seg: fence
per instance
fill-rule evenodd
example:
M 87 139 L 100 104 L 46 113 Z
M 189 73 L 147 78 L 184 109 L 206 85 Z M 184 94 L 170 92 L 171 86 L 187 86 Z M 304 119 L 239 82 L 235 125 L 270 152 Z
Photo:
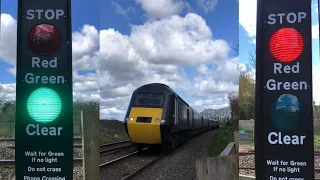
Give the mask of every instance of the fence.
M 239 180 L 239 173 L 238 164 L 239 154 L 238 156 L 239 148 L 238 138 L 239 132 L 235 130 L 234 135 L 234 141 L 236 142 L 230 142 L 218 157 L 197 158 L 196 161 L 196 180 L 213 180 L 211 179 L 218 180 Z
M 74 136 L 81 136 L 82 142 L 82 146 L 83 158 L 78 158 L 74 159 L 74 165 L 83 165 L 83 179 L 86 180 L 96 179 L 100 179 L 100 111 L 81 111 L 81 123 L 74 123 Z M 0 123 L 0 136 L 10 137 L 14 137 L 15 131 L 15 123 Z M 14 160 L 5 160 L 0 163 L 0 166 L 15 166 Z

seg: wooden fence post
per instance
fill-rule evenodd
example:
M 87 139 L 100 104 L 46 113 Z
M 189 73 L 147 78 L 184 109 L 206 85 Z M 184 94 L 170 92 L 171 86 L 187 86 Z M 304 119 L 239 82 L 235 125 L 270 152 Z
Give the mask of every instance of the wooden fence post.
M 196 161 L 196 180 L 207 180 L 209 177 L 208 178 L 207 162 L 206 158 L 197 158 Z
M 81 111 L 82 133 L 82 140 L 83 162 L 83 179 L 86 180 L 96 180 L 100 179 L 100 125 L 100 112 L 98 111 Z
M 239 172 L 237 160 L 237 156 L 235 155 L 229 155 L 227 156 L 220 156 L 213 158 L 208 158 L 207 161 L 208 177 L 214 178 L 214 180 L 239 180 Z M 202 179 L 205 180 L 210 180 L 208 179 Z
M 234 131 L 234 135 L 235 149 L 236 155 L 240 154 L 239 153 L 239 131 Z

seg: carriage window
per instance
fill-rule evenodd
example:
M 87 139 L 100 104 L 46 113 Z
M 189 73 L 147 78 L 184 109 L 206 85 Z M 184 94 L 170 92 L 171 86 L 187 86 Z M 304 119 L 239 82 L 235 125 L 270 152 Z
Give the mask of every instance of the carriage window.
M 133 104 L 140 106 L 162 106 L 163 104 L 164 98 L 164 94 L 160 94 L 144 93 L 139 93 L 135 99 L 135 103 Z

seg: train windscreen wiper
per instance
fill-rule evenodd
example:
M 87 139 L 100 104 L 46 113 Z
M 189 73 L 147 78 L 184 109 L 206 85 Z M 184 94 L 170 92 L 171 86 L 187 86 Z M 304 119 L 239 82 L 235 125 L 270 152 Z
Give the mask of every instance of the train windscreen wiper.
M 143 105 L 147 105 L 142 101 L 143 100 L 139 98 L 139 100 Z

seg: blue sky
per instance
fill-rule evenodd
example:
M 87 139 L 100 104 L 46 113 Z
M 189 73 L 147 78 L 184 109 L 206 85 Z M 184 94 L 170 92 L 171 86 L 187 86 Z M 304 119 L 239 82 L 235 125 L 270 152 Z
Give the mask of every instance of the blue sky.
M 215 72 L 208 75 L 201 74 L 195 65 L 187 65 L 185 59 L 174 56 L 168 52 L 169 55 L 160 53 L 162 47 L 172 43 L 166 36 L 159 35 L 162 39 L 158 39 L 156 32 L 172 34 L 165 29 L 163 30 L 154 24 L 158 23 L 164 25 L 161 27 L 172 28 L 172 21 L 176 22 L 178 30 L 181 34 L 180 40 L 184 38 L 188 43 L 206 42 L 218 40 L 224 40 L 231 48 L 236 48 L 239 41 L 239 35 L 238 31 L 239 23 L 239 9 L 237 0 L 163 0 L 156 1 L 138 0 L 126 1 L 128 0 L 101 1 L 100 11 L 101 17 L 100 26 L 105 32 L 109 39 L 113 39 L 102 42 L 101 47 L 108 57 L 104 61 L 118 61 L 116 67 L 120 66 L 122 62 L 128 66 L 127 57 L 127 53 L 132 52 L 136 52 L 146 64 L 142 63 L 142 65 L 151 64 L 151 60 L 147 58 L 152 53 L 157 54 L 161 58 L 168 56 L 173 59 L 171 65 L 175 66 L 179 64 L 179 69 L 184 71 L 184 79 L 178 82 L 170 81 L 164 74 L 152 75 L 157 69 L 153 71 L 141 78 L 143 82 L 134 82 L 139 80 L 134 79 L 126 81 L 121 81 L 116 78 L 110 80 L 110 72 L 116 73 L 106 65 L 101 65 L 101 78 L 112 81 L 100 86 L 102 93 L 101 110 L 106 116 L 111 117 L 119 115 L 121 117 L 127 109 L 126 105 L 122 106 L 117 104 L 128 103 L 129 98 L 134 88 L 148 82 L 158 82 L 156 81 L 147 79 L 159 79 L 170 86 L 191 105 L 200 110 L 207 108 L 219 108 L 227 105 L 226 93 L 234 89 L 238 90 L 238 77 L 235 72 L 226 72 L 227 70 L 220 73 Z M 230 61 L 238 56 L 233 49 L 229 51 L 227 60 L 220 56 L 218 52 L 223 52 L 223 45 L 215 49 L 218 55 L 212 57 L 213 63 L 206 62 L 205 67 L 210 71 L 221 70 L 222 66 L 228 66 L 226 61 Z M 193 37 L 185 37 L 193 33 L 197 33 L 203 31 L 195 28 L 191 25 L 196 23 L 203 28 L 202 19 L 212 33 L 211 37 L 203 37 L 195 41 L 189 40 Z M 153 42 L 158 50 L 152 50 L 148 47 L 135 44 L 135 37 L 141 32 L 145 33 L 143 42 L 148 43 Z M 204 60 L 200 58 L 209 56 L 196 55 L 186 50 L 200 65 Z M 211 11 L 198 4 L 201 2 L 216 4 Z M 175 8 L 173 4 L 183 3 L 184 8 L 171 13 L 169 11 Z M 186 17 L 192 13 L 200 16 L 201 20 L 195 17 Z M 122 94 L 116 97 L 109 97 L 110 94 Z M 138 30 L 133 30 L 131 26 L 138 26 Z M 121 40 L 121 44 L 116 43 L 115 39 Z M 175 16 L 179 16 L 180 20 L 171 18 Z M 183 29 L 178 23 L 185 23 Z M 152 6 L 152 2 L 156 2 L 158 6 Z M 189 94 L 182 87 L 193 93 Z M 219 58 L 223 59 L 224 62 L 219 62 Z M 127 67 L 123 69 L 132 72 Z M 164 7 L 162 3 L 168 3 Z M 231 75 L 233 78 L 226 79 Z M 113 30 L 119 32 L 114 34 Z M 117 51 L 114 47 L 121 49 Z M 148 38 L 153 39 L 148 42 Z M 188 19 L 191 21 L 182 21 Z M 179 62 L 175 62 L 178 58 Z M 113 49 L 108 51 L 108 48 Z
M 225 40 L 232 46 L 236 47 L 238 40 L 238 12 L 239 14 L 238 4 L 237 0 L 227 0 L 219 1 L 212 12 L 206 13 L 202 10 L 196 7 L 196 1 L 192 0 L 189 0 L 185 2 L 188 2 L 192 8 L 193 6 L 193 12 L 203 17 L 213 33 L 213 37 L 216 39 L 221 39 Z M 130 1 L 124 0 L 119 0 L 117 1 L 101 1 L 100 11 L 101 15 L 101 20 L 100 25 L 101 29 L 113 28 L 122 33 L 123 34 L 130 34 L 131 30 L 130 24 L 137 25 L 143 25 L 146 21 L 146 17 L 143 16 L 144 12 L 142 8 L 134 0 Z M 126 10 L 130 7 L 134 8 L 136 12 L 129 11 L 127 17 L 117 12 L 115 7 L 114 2 L 118 2 L 116 4 L 120 5 L 122 9 Z M 179 16 L 185 16 L 188 10 L 184 10 Z M 231 53 L 232 56 L 237 56 L 233 50 Z
M 98 30 L 100 21 L 99 16 L 99 11 L 96 10 L 99 9 L 99 0 L 91 0 L 89 4 L 87 0 L 73 0 L 72 3 L 72 31 L 80 31 L 84 24 L 94 25 Z M 1 59 L 0 60 L 0 84 L 14 83 L 16 79 L 15 80 L 15 76 L 10 73 L 5 69 L 9 68 L 14 67 Z M 14 19 L 17 19 L 17 11 L 18 1 L 16 0 L 2 0 L 1 6 L 2 5 L 1 9 L 2 13 L 10 14 Z M 79 71 L 80 73 L 78 74 L 85 74 L 89 71 Z M 11 33 L 15 33 L 17 32 L 13 32 Z
M 239 40 L 238 24 L 238 0 L 157 0 L 155 5 L 151 0 L 118 0 L 98 1 L 72 0 L 72 30 L 74 34 L 73 49 L 74 57 L 74 96 L 83 99 L 101 99 L 102 111 L 107 117 L 121 117 L 126 110 L 126 106 L 134 89 L 148 82 L 159 82 L 168 84 L 192 105 L 199 110 L 210 108 L 220 108 L 228 105 L 227 92 L 238 91 L 238 75 L 235 69 L 238 56 L 232 48 L 236 47 Z M 15 63 L 13 56 L 15 48 L 9 36 L 15 37 L 16 33 L 9 28 L 14 28 L 14 22 L 7 16 L 2 16 L 6 21 L 10 20 L 10 24 L 1 28 L 2 37 L 0 53 L 0 84 L 9 89 L 12 99 L 15 89 L 15 77 L 12 73 L 12 68 Z M 2 13 L 9 14 L 15 19 L 17 15 L 17 0 L 2 0 Z M 156 44 L 152 48 L 149 43 L 153 41 Z M 92 25 L 90 27 L 82 28 L 86 24 Z M 101 70 L 99 78 L 96 70 Z M 164 62 L 154 62 L 158 60 L 164 60 Z M 100 51 L 98 46 L 103 46 Z M 7 70 L 11 67 L 11 73 Z M 136 29 L 132 29 L 133 25 Z

